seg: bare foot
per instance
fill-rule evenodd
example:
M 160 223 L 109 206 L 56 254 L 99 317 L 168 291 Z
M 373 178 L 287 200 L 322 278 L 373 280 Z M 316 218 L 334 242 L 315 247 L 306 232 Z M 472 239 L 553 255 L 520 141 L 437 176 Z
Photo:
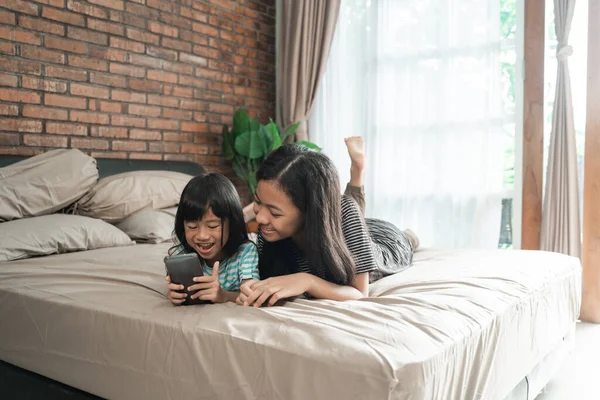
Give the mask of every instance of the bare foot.
M 359 136 L 355 136 L 351 137 L 344 138 L 352 164 L 351 168 L 354 168 L 362 172 L 364 168 L 365 160 L 365 146 L 364 139 Z

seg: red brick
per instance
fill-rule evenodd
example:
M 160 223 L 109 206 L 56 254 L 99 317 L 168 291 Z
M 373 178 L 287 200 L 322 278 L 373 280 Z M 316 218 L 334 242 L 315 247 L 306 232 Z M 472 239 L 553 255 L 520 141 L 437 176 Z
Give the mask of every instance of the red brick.
M 141 43 L 128 40 L 116 37 L 110 37 L 110 45 L 111 47 L 139 53 L 145 53 L 145 45 Z
M 131 152 L 129 156 L 130 159 L 149 160 L 162 160 L 162 155 L 160 154 L 140 153 Z
M 100 111 L 104 112 L 113 113 L 122 113 L 123 111 L 123 105 L 120 103 L 101 101 L 100 104 Z
M 163 154 L 163 159 L 166 161 L 194 161 L 193 159 L 193 155 L 175 154 Z
M 161 115 L 165 118 L 173 119 L 186 120 L 192 120 L 193 115 L 192 111 L 175 110 L 171 109 L 164 109 L 163 111 L 163 115 Z
M 164 61 L 163 64 L 163 70 L 171 72 L 174 72 L 179 74 L 192 75 L 194 71 L 194 67 L 193 66 L 180 63 L 177 63 L 168 61 Z
M 105 74 L 92 72 L 90 75 L 90 82 L 93 83 L 105 86 L 124 88 L 126 88 L 127 84 L 126 79 L 123 77 Z
M 239 24 L 243 22 L 245 18 L 242 15 L 229 12 L 223 10 L 220 14 L 221 17 L 225 19 Z
M 25 117 L 46 119 L 53 120 L 68 120 L 68 111 L 63 109 L 52 108 L 33 106 L 25 106 L 23 109 L 23 114 Z
M 211 38 L 210 37 L 209 43 L 210 47 L 212 47 L 216 48 L 222 52 L 229 53 L 236 53 L 236 50 L 240 47 L 236 44 L 232 44 L 222 40 Z
M 160 140 L 162 139 L 162 135 L 161 133 L 157 131 L 153 131 L 137 129 L 131 129 L 130 133 L 130 137 L 131 139 L 142 140 Z
M 34 1 L 41 4 L 50 5 L 59 8 L 64 8 L 65 4 L 65 0 L 32 0 Z
M 223 114 L 228 114 L 230 115 L 234 113 L 234 109 L 233 106 L 222 104 L 210 104 L 209 107 L 209 111 L 212 112 Z
M 106 34 L 95 32 L 89 30 L 77 28 L 69 26 L 68 29 L 67 36 L 74 39 L 106 46 L 108 43 L 108 37 Z
M 158 20 L 159 16 L 159 12 L 144 5 L 133 4 L 128 2 L 126 5 L 126 12 L 140 17 L 145 18 L 152 20 Z
M 14 89 L 2 88 L 0 91 L 0 101 L 15 102 L 36 104 L 40 104 L 40 95 L 37 93 L 29 91 L 23 91 Z
M 185 88 L 183 87 L 177 86 L 173 88 L 173 90 L 172 95 L 177 97 L 192 98 L 193 98 L 193 92 L 192 88 Z
M 184 143 L 182 143 L 181 148 L 181 152 L 183 153 L 196 154 L 207 154 L 208 152 L 206 146 L 194 144 Z
M 222 100 L 225 104 L 229 104 L 237 107 L 241 107 L 245 105 L 246 103 L 246 99 L 244 98 L 232 95 L 222 95 Z
M 222 82 L 225 83 L 241 86 L 246 86 L 248 83 L 248 79 L 244 77 L 231 75 L 227 74 L 224 74 L 222 78 Z
M 203 80 L 198 79 L 196 78 L 185 76 L 181 75 L 183 76 L 179 76 L 179 83 L 180 85 L 197 87 L 198 88 L 205 88 L 207 87 L 207 83 Z
M 9 147 L 11 148 L 0 148 L 0 154 L 13 155 L 19 155 L 30 156 L 39 154 L 44 153 L 40 150 L 38 150 L 27 148 L 15 148 Z
M 83 27 L 85 26 L 85 18 L 78 14 L 46 7 L 43 7 L 42 14 L 43 18 L 49 19 L 61 22 L 72 25 L 75 25 Z
M 87 136 L 88 129 L 87 125 L 76 124 L 70 123 L 64 123 L 46 122 L 46 128 L 45 132 L 49 134 L 71 135 L 82 136 Z
M 160 44 L 160 37 L 157 35 L 151 33 L 145 32 L 136 29 L 126 28 L 126 34 L 127 38 L 138 41 L 156 45 Z
M 124 36 L 124 27 L 118 24 L 108 22 L 95 19 L 88 18 L 88 28 L 94 30 L 109 33 L 115 35 Z
M 129 78 L 129 88 L 133 90 L 153 93 L 162 93 L 162 85 L 160 82 L 156 82 L 138 79 Z
M 133 64 L 145 66 L 155 68 L 159 68 L 162 66 L 163 60 L 143 55 L 137 54 L 131 54 L 129 62 Z M 146 75 L 145 74 L 140 76 L 142 77 Z
M 75 56 L 69 55 L 68 60 L 68 65 L 72 66 L 99 71 L 103 71 L 104 72 L 108 71 L 108 64 L 106 61 L 89 58 L 85 57 Z
M 163 37 L 162 40 L 162 45 L 163 47 L 175 49 L 181 51 L 187 52 L 191 52 L 192 48 L 192 46 L 190 43 L 178 40 L 165 37 Z
M 193 100 L 182 100 L 181 104 L 181 108 L 186 109 L 198 111 L 199 110 L 206 110 L 207 108 L 207 103 L 201 101 Z
M 0 118 L 0 130 L 6 131 L 21 132 L 38 133 L 42 132 L 42 122 L 40 121 L 31 120 L 20 118 Z
M 168 143 L 160 142 L 156 143 L 149 143 L 149 152 L 166 153 L 164 152 L 176 153 L 180 152 L 180 144 L 178 143 Z
M 26 29 L 44 32 L 62 36 L 65 34 L 65 29 L 63 25 L 43 20 L 43 19 L 29 17 L 27 16 L 21 16 L 19 19 L 19 25 Z
M 128 108 L 128 113 L 131 115 L 136 115 L 152 117 L 156 117 L 160 116 L 162 110 L 158 107 L 146 106 L 130 104 Z
M 219 11 L 213 8 L 215 7 L 211 7 L 204 3 L 197 0 L 193 0 L 192 5 L 193 8 L 202 12 L 206 14 L 211 13 L 216 13 Z
M 138 93 L 133 93 L 128 91 L 124 91 L 112 90 L 112 100 L 127 102 L 140 103 L 146 103 L 146 94 Z
M 207 37 L 204 35 L 187 31 L 182 31 L 181 34 L 181 39 L 187 42 L 189 42 L 200 45 L 208 45 L 209 41 Z
M 103 139 L 77 138 L 71 138 L 71 147 L 79 149 L 88 149 L 107 150 L 109 147 L 109 142 Z
M 122 11 L 125 9 L 123 0 L 88 0 L 89 2 L 97 5 Z
M 170 107 L 177 108 L 179 105 L 179 100 L 175 98 L 161 95 L 154 95 L 150 94 L 149 96 L 148 94 L 148 104 L 154 105 L 158 105 L 166 107 Z
M 67 86 L 65 82 L 56 81 L 40 79 L 29 77 L 23 77 L 23 81 L 22 85 L 26 88 L 35 89 L 48 92 L 61 93 L 66 92 Z
M 123 151 L 147 151 L 147 143 L 139 141 L 112 141 L 112 150 Z
M 0 0 L 0 7 L 7 8 L 21 13 L 33 15 L 37 15 L 39 7 L 35 4 L 31 4 L 31 2 L 20 0 Z
M 111 124 L 117 126 L 141 127 L 146 127 L 146 118 L 139 118 L 123 116 L 117 116 L 113 115 L 111 118 Z
M 88 97 L 100 98 L 107 99 L 109 98 L 109 91 L 108 89 L 95 86 L 88 85 L 76 83 L 71 83 L 70 87 L 70 91 L 72 95 Z
M 136 27 L 140 29 L 146 29 L 146 20 L 137 16 L 130 14 L 121 14 L 122 17 L 120 22 L 126 25 L 130 25 Z M 111 20 L 115 20 L 116 15 L 117 11 L 113 11 L 115 12 L 111 12 Z
M 177 83 L 178 75 L 173 73 L 159 71 L 157 70 L 148 70 L 147 73 L 147 79 L 151 80 L 156 81 L 171 83 Z
M 90 56 L 96 58 L 125 63 L 129 60 L 129 53 L 121 50 L 99 47 L 91 46 L 90 51 Z
M 158 58 L 172 61 L 176 61 L 177 59 L 177 53 L 176 51 L 164 49 L 156 47 L 148 46 L 147 51 L 146 53 L 150 56 Z
M 176 130 L 180 129 L 179 128 L 179 121 L 174 120 L 158 119 L 149 119 L 148 122 L 148 128 L 153 129 Z
M 217 37 L 219 36 L 219 30 L 209 25 L 204 24 L 196 22 L 194 22 L 193 27 L 192 26 L 193 31 L 201 33 L 208 36 Z
M 0 115 L 16 116 L 19 112 L 19 109 L 17 105 L 11 104 L 0 104 Z
M 212 102 L 221 102 L 222 100 L 222 94 L 213 92 L 207 91 L 204 89 L 195 89 L 194 92 L 194 97 L 197 99 Z
M 206 22 L 208 21 L 208 17 L 204 13 L 185 7 L 181 7 L 180 10 L 180 14 L 184 17 L 188 18 L 193 19 L 200 22 Z
M 25 134 L 23 137 L 23 143 L 27 146 L 45 147 L 58 148 L 63 148 L 67 147 L 67 143 L 68 141 L 66 137 L 61 137 L 45 135 L 37 135 Z
M 65 51 L 82 54 L 87 54 L 87 44 L 77 41 L 48 36 L 45 39 L 44 43 L 46 47 Z
M 234 2 L 227 0 L 210 0 L 209 2 L 214 5 L 221 8 L 229 10 L 234 10 L 236 7 L 235 2 Z
M 199 122 L 205 122 L 207 121 L 206 114 L 205 114 L 202 112 L 194 112 L 194 121 Z
M 196 76 L 203 79 L 214 81 L 222 81 L 222 73 L 219 71 L 215 71 L 204 69 L 199 69 L 199 67 L 196 71 Z
M 192 140 L 193 135 L 191 133 L 169 132 L 163 132 L 163 140 L 167 142 L 191 142 Z
M 178 37 L 178 29 L 168 25 L 163 24 L 153 21 L 149 21 L 148 24 L 148 30 L 152 32 L 167 36 L 174 37 Z
M 145 69 L 143 68 L 133 66 L 125 64 L 119 64 L 110 62 L 110 73 L 116 74 L 136 77 L 143 78 L 145 75 Z
M 61 67 L 53 66 L 46 66 L 45 71 L 45 75 L 48 77 L 52 77 L 65 79 L 77 81 L 87 81 L 87 72 L 79 70 Z
M 17 87 L 18 85 L 18 78 L 16 75 L 12 75 L 0 73 L 0 86 Z
M 128 138 L 128 128 L 120 127 L 91 127 L 91 136 L 97 137 L 108 138 Z
M 41 45 L 41 38 L 38 34 L 22 30 L 15 29 L 7 26 L 0 26 L 0 38 L 6 40 L 15 42 L 26 43 L 36 45 Z
M 198 64 L 198 65 L 203 66 L 207 66 L 208 64 L 206 58 L 193 55 L 185 53 L 180 53 L 180 60 L 181 62 Z
M 7 133 L 0 133 L 0 146 L 18 146 L 20 143 L 20 136 L 19 134 Z
M 122 159 L 126 159 L 127 157 L 127 153 L 121 152 L 91 152 L 90 156 L 96 158 L 103 158 Z
M 109 115 L 105 114 L 86 111 L 71 111 L 70 116 L 70 120 L 74 122 L 79 122 L 93 124 L 102 124 L 106 125 L 110 123 Z
M 4 24 L 15 25 L 16 21 L 16 18 L 14 13 L 6 11 L 0 10 L 0 23 Z M 28 18 L 26 17 L 20 17 L 23 18 Z
M 202 124 L 191 122 L 182 122 L 181 125 L 181 130 L 185 132 L 204 132 L 208 131 L 207 124 Z
M 70 10 L 80 14 L 84 14 L 90 16 L 102 19 L 107 19 L 108 15 L 105 11 L 97 7 L 92 6 L 78 1 L 72 0 L 67 0 L 67 8 Z
M 0 42 L 0 54 L 11 55 L 15 55 L 16 53 L 16 45 L 11 43 L 8 43 Z
M 221 52 L 218 50 L 208 47 L 203 46 L 195 45 L 193 49 L 193 53 L 199 56 L 207 58 L 219 59 L 221 56 Z
M 192 21 L 175 15 L 170 14 L 164 13 L 160 13 L 160 21 L 164 22 L 167 25 L 173 27 L 177 27 L 188 30 L 192 29 Z
M 209 60 L 209 68 L 212 69 L 220 71 L 226 73 L 231 73 L 235 72 L 237 74 L 244 75 L 241 73 L 236 72 L 236 68 L 240 66 L 235 66 L 214 60 Z M 251 71 L 246 75 L 251 75 L 252 71 L 247 68 L 243 67 L 239 69 L 244 68 L 244 70 Z
M 87 100 L 84 98 L 79 98 L 71 96 L 67 96 L 51 94 L 46 94 L 44 97 L 44 104 L 47 105 L 79 109 L 87 109 Z
M 146 5 L 149 7 L 154 8 L 172 13 L 175 13 L 177 9 L 175 4 L 171 2 L 167 1 L 153 0 L 146 0 Z
M 208 89 L 210 90 L 219 92 L 224 93 L 233 93 L 233 87 L 230 85 L 220 83 L 216 82 L 209 82 L 208 85 Z

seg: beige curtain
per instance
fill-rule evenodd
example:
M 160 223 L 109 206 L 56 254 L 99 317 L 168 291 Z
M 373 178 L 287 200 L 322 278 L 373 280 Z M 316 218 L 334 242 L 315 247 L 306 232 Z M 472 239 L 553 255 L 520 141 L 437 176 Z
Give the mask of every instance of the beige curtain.
M 550 148 L 549 153 L 541 236 L 541 249 L 581 257 L 581 240 L 576 145 L 569 71 L 567 58 L 572 54 L 572 48 L 568 45 L 568 41 L 575 5 L 575 0 L 554 0 L 555 28 L 558 41 L 557 55 L 558 63 L 556 91 L 554 105 Z
M 281 0 L 280 7 L 279 36 L 277 54 L 277 103 L 279 123 L 284 129 L 295 122 L 302 121 L 296 132 L 296 141 L 308 140 L 307 126 L 306 122 L 310 114 L 320 80 L 324 72 L 337 22 L 341 0 Z

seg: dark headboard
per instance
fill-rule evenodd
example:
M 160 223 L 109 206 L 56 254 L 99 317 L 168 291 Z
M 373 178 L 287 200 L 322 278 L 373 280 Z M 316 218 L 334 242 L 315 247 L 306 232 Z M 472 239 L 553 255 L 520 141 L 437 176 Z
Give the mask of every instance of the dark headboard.
M 205 171 L 200 165 L 193 162 L 185 161 L 170 161 L 148 160 L 115 159 L 101 158 L 96 158 L 100 178 L 124 172 L 143 170 L 164 170 L 175 171 L 195 176 L 199 175 Z M 0 155 L 0 168 L 28 158 L 28 156 L 14 155 Z

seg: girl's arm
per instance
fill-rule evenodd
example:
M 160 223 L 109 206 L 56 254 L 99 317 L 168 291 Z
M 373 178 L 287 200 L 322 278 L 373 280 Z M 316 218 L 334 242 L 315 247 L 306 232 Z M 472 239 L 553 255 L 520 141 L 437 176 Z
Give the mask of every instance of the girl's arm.
M 369 273 L 363 273 L 358 275 L 357 275 L 351 285 L 345 286 L 335 284 L 322 279 L 314 275 L 308 274 L 312 282 L 307 292 L 315 298 L 335 300 L 340 301 L 361 299 L 359 298 L 368 297 L 369 283 Z

